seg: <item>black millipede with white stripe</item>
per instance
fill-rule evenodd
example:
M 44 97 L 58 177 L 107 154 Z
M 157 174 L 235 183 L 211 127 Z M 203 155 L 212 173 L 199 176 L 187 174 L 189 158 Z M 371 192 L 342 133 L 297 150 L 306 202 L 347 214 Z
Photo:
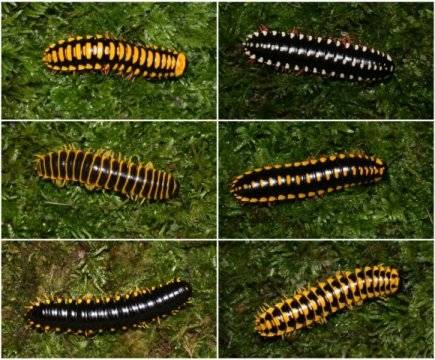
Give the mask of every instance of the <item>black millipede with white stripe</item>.
M 249 35 L 243 44 L 245 53 L 252 61 L 270 66 L 282 71 L 293 71 L 297 73 L 311 73 L 333 78 L 346 79 L 356 81 L 367 81 L 372 82 L 386 79 L 391 76 L 394 70 L 394 65 L 391 56 L 374 48 L 359 44 L 354 44 L 347 40 L 327 38 L 303 34 L 297 31 L 285 32 L 261 28 L 260 30 Z
M 231 184 L 230 191 L 237 201 L 246 204 L 256 204 L 298 200 L 315 197 L 357 185 L 376 183 L 386 176 L 387 166 L 382 160 L 376 157 L 367 155 L 361 152 L 350 152 L 348 153 L 340 153 L 328 156 L 322 156 L 317 159 L 309 159 L 299 162 L 270 165 L 248 171 L 234 179 Z
M 91 335 L 105 331 L 127 330 L 128 328 L 140 326 L 142 323 L 172 314 L 184 306 L 189 300 L 192 295 L 192 289 L 190 283 L 177 279 L 154 288 L 137 289 L 128 293 L 102 296 L 101 297 L 89 296 L 74 298 L 54 297 L 43 300 L 39 299 L 30 305 L 26 317 L 29 325 L 39 331 L 74 332 L 80 334 Z
M 175 197 L 179 190 L 179 185 L 172 175 L 163 171 L 156 170 L 151 162 L 146 164 L 136 163 L 119 155 L 115 155 L 112 151 L 101 149 L 96 151 L 76 149 L 72 146 L 64 146 L 61 150 L 44 154 L 36 155 L 36 160 L 37 175 L 45 180 L 50 180 L 58 186 L 62 187 L 70 182 L 77 182 L 90 190 L 105 189 L 120 193 L 133 200 L 165 200 Z

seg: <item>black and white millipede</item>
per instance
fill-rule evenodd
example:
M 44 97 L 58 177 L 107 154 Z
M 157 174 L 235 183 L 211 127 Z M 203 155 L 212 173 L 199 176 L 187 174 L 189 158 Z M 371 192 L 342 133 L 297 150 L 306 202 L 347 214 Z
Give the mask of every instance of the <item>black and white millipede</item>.
M 35 156 L 37 175 L 44 180 L 49 180 L 61 188 L 70 182 L 77 182 L 90 190 L 97 190 L 101 189 L 110 190 L 121 194 L 130 199 L 142 201 L 149 200 L 166 200 L 175 197 L 179 190 L 179 185 L 172 175 L 164 171 L 156 170 L 151 162 L 146 164 L 136 163 L 120 155 L 116 155 L 111 151 L 102 149 L 95 151 L 77 149 L 73 146 L 65 146 L 59 150 Z
M 173 314 L 183 307 L 188 302 L 192 295 L 192 288 L 190 284 L 179 279 L 175 279 L 157 287 L 133 290 L 127 293 L 101 296 L 68 297 L 53 297 L 42 300 L 38 299 L 29 306 L 26 315 L 27 322 L 33 328 L 42 332 L 47 332 L 51 331 L 83 334 L 87 336 L 108 331 L 126 330 L 132 327 L 138 327 L 146 322 Z
M 43 55 L 43 62 L 52 71 L 64 73 L 99 71 L 104 74 L 114 72 L 129 78 L 138 77 L 149 79 L 173 79 L 180 78 L 185 73 L 187 66 L 187 59 L 185 53 L 154 46 L 146 46 L 128 41 L 116 39 L 108 35 L 96 35 L 70 37 L 53 44 L 46 48 Z
M 269 165 L 246 172 L 234 178 L 230 186 L 230 191 L 238 202 L 245 204 L 260 204 L 307 199 L 316 197 L 357 185 L 363 185 L 376 183 L 385 178 L 387 171 L 387 165 L 380 159 L 374 156 L 369 156 L 362 152 L 348 152 L 314 158 L 298 162 Z
M 256 316 L 255 323 L 255 328 L 258 334 L 266 338 L 288 336 L 300 329 L 310 327 L 316 324 L 324 324 L 328 316 L 340 310 L 360 305 L 368 299 L 386 297 L 394 294 L 398 291 L 400 279 L 398 269 L 390 266 L 379 265 L 375 266 L 358 267 L 353 271 L 340 271 L 313 286 L 296 291 L 292 297 L 283 299 L 272 306 L 262 306 Z
M 326 77 L 358 81 L 375 82 L 389 78 L 394 70 L 394 64 L 391 55 L 365 45 L 355 44 L 346 39 L 337 39 L 303 34 L 296 30 L 286 32 L 273 30 L 269 30 L 265 27 L 261 27 L 258 31 L 248 35 L 243 45 L 245 53 L 251 61 L 266 65 L 281 71 L 293 71 L 298 74 L 305 73 L 317 74 Z

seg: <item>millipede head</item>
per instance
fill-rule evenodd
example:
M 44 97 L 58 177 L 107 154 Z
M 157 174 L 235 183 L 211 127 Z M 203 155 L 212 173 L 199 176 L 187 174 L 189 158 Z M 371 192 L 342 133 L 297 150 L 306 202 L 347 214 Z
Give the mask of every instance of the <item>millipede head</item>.
M 276 326 L 274 320 L 273 322 L 273 317 L 270 312 L 266 311 L 257 314 L 255 320 L 255 330 L 260 336 L 268 338 L 279 336 L 283 334 Z M 288 334 L 289 329 L 285 330 Z
M 44 157 L 40 155 L 36 155 L 34 161 L 36 169 L 37 174 L 39 177 L 43 176 L 43 165 Z
M 25 318 L 26 318 L 28 323 L 31 327 L 38 328 L 40 327 L 39 322 L 38 322 L 42 315 L 42 309 L 40 305 L 39 304 L 37 305 L 33 305 L 29 307 L 25 307 L 28 309 L 26 313 Z
M 401 285 L 400 280 L 399 270 L 397 268 L 391 267 L 391 280 L 390 278 L 391 284 L 391 292 L 394 293 L 398 291 Z
M 181 52 L 177 54 L 177 56 L 175 68 L 175 77 L 177 78 L 182 77 L 185 72 L 187 68 L 188 64 L 187 58 L 185 54 Z
M 173 178 L 174 180 L 174 189 L 172 195 L 169 197 L 173 198 L 177 197 L 180 189 L 180 185 L 178 181 L 179 180 L 177 180 Z

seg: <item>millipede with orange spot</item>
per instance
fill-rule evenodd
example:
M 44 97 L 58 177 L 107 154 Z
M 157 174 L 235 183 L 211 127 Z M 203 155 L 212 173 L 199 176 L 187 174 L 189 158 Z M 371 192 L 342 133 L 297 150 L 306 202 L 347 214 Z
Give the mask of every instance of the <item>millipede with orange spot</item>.
M 61 187 L 70 182 L 77 182 L 85 186 L 88 190 L 101 189 L 111 190 L 115 192 L 120 193 L 133 200 L 166 200 L 174 197 L 178 194 L 179 184 L 169 173 L 154 169 L 152 163 L 144 164 L 135 164 L 130 160 L 124 159 L 121 155 L 115 156 L 113 152 L 108 150 L 86 151 L 76 149 L 71 146 L 66 146 L 60 150 L 41 155 L 36 155 L 37 175 L 45 180 L 49 180 Z
M 373 156 L 369 156 L 361 152 L 351 152 L 326 156 L 322 156 L 317 159 L 309 159 L 299 162 L 271 165 L 246 172 L 233 180 L 230 187 L 230 191 L 239 202 L 246 204 L 263 204 L 312 198 L 357 185 L 375 183 L 386 177 L 387 167 L 382 160 Z
M 189 300 L 192 295 L 192 289 L 190 283 L 177 279 L 151 289 L 134 290 L 128 293 L 102 296 L 101 297 L 89 296 L 74 298 L 52 297 L 45 300 L 37 300 L 29 306 L 26 316 L 28 323 L 31 327 L 40 331 L 73 332 L 80 334 L 91 335 L 105 331 L 126 330 L 130 327 L 137 327 L 146 322 L 172 314 L 184 306 Z
M 71 37 L 50 45 L 45 51 L 43 57 L 43 62 L 49 69 L 57 72 L 70 73 L 78 72 L 99 71 L 106 74 L 112 71 L 130 78 L 139 77 L 150 79 L 174 79 L 183 76 L 187 67 L 187 59 L 185 53 L 153 46 L 146 46 L 113 38 L 107 35 L 92 35 Z
M 319 282 L 314 286 L 296 291 L 293 297 L 284 299 L 272 306 L 262 307 L 256 316 L 255 329 L 262 337 L 284 337 L 292 334 L 297 330 L 317 324 L 324 324 L 328 316 L 342 309 L 362 304 L 367 299 L 391 296 L 399 290 L 399 273 L 396 268 L 382 265 L 361 267 L 357 267 L 353 272 L 345 271 L 338 272 L 324 280 Z

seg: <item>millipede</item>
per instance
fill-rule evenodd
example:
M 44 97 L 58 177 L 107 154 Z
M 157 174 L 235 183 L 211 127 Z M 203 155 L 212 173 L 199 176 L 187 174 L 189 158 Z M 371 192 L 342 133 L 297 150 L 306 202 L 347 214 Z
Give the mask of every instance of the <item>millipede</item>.
M 306 73 L 317 74 L 325 77 L 361 81 L 373 82 L 389 78 L 394 70 L 394 64 L 390 55 L 368 46 L 353 43 L 347 38 L 335 39 L 326 37 L 307 35 L 295 30 L 286 32 L 273 30 L 269 30 L 263 26 L 258 31 L 248 35 L 243 45 L 245 53 L 251 61 L 272 67 L 279 71 L 292 71 L 298 74 Z
M 112 295 L 75 297 L 53 297 L 42 300 L 38 299 L 29 306 L 26 315 L 27 322 L 30 327 L 43 332 L 50 331 L 83 334 L 87 336 L 108 331 L 126 330 L 132 327 L 139 327 L 147 322 L 165 317 L 178 311 L 189 301 L 192 295 L 192 288 L 190 284 L 179 279 L 175 279 L 156 287 L 134 290 L 127 293 L 116 293 Z
M 67 73 L 99 71 L 105 75 L 112 71 L 129 78 L 138 77 L 149 79 L 173 79 L 180 78 L 185 73 L 187 66 L 187 59 L 185 53 L 154 46 L 147 46 L 113 38 L 107 34 L 103 35 L 91 35 L 70 37 L 48 46 L 43 55 L 43 63 L 51 70 L 56 72 Z
M 303 161 L 290 163 L 269 165 L 246 172 L 239 176 L 235 177 L 230 186 L 230 191 L 238 202 L 245 204 L 264 204 L 287 201 L 300 200 L 322 196 L 329 193 L 341 190 L 357 185 L 364 185 L 378 182 L 386 176 L 387 166 L 380 158 L 369 156 L 362 152 L 349 152 L 347 153 L 340 153 L 328 156 L 321 156 L 317 159 L 308 159 Z
M 136 163 L 119 155 L 115 155 L 112 151 L 100 149 L 96 151 L 76 149 L 72 146 L 65 146 L 59 150 L 43 154 L 36 155 L 36 163 L 37 175 L 44 180 L 50 180 L 58 186 L 62 187 L 71 182 L 77 182 L 90 190 L 96 190 L 101 189 L 110 190 L 123 195 L 130 199 L 143 201 L 148 200 L 165 200 L 175 197 L 179 190 L 179 185 L 172 175 L 163 171 L 156 170 L 151 162 L 146 164 Z
M 334 276 L 330 276 L 324 280 L 319 282 L 314 286 L 299 290 L 290 298 L 285 298 L 273 306 L 262 306 L 255 319 L 255 328 L 259 335 L 268 338 L 290 336 L 300 329 L 310 327 L 316 324 L 324 324 L 328 316 L 340 310 L 361 304 L 368 299 L 391 296 L 399 290 L 399 273 L 396 268 L 382 265 L 358 267 L 352 272 L 346 271 L 337 272 Z

